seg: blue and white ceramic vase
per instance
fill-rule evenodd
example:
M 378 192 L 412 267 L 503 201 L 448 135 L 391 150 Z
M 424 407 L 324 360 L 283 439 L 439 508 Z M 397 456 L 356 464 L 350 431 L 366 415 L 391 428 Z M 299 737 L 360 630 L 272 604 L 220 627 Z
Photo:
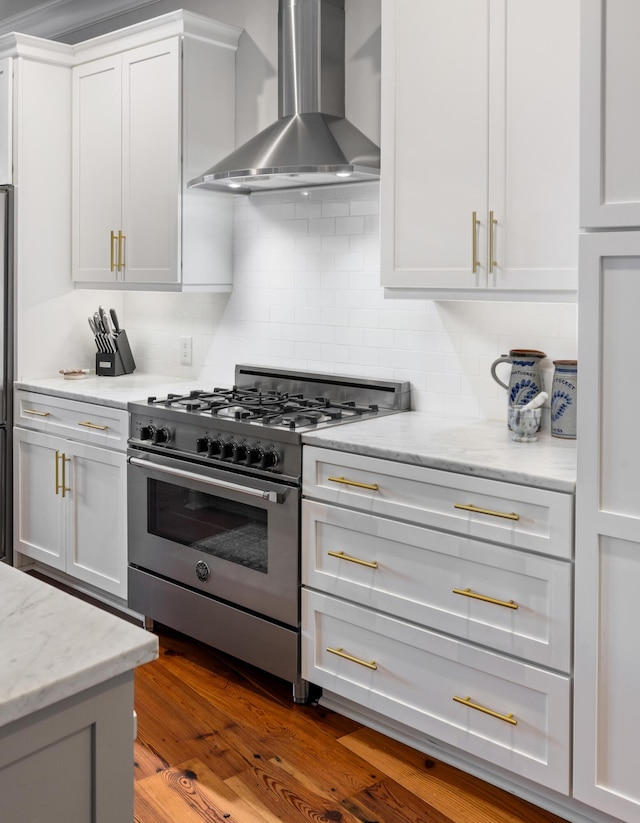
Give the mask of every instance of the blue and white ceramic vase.
M 577 360 L 554 360 L 554 372 L 550 402 L 551 416 L 551 434 L 555 437 L 569 439 L 576 439 L 576 432 Z
M 495 360 L 491 366 L 491 375 L 498 384 L 507 390 L 508 396 L 508 408 L 526 404 L 536 396 L 543 388 L 541 361 L 547 356 L 543 351 L 528 349 L 511 349 L 508 355 L 503 355 Z M 505 383 L 497 376 L 496 369 L 500 363 L 510 363 L 511 369 L 509 383 Z

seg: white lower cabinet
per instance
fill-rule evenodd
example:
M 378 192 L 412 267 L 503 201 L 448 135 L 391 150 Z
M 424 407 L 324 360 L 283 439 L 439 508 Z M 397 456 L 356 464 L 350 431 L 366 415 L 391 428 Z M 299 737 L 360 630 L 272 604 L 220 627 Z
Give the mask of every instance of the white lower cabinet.
M 305 445 L 303 463 L 302 546 L 302 677 L 330 692 L 431 739 L 436 740 L 567 796 L 571 789 L 571 657 L 573 570 L 573 495 L 479 478 Z
M 122 439 L 119 448 L 108 447 L 109 429 L 120 428 L 126 434 L 127 411 L 109 409 L 69 400 L 23 392 L 16 392 L 16 421 L 23 420 L 28 412 L 33 413 L 33 428 L 14 428 L 14 550 L 20 554 L 115 597 L 126 599 L 127 543 L 126 510 L 126 439 Z M 57 431 L 68 428 L 75 411 L 78 442 L 69 436 L 60 436 Z M 115 427 L 104 421 L 112 418 L 118 423 Z
M 303 677 L 431 737 L 436 738 L 565 794 L 569 788 L 569 743 L 570 677 L 556 674 L 428 630 L 317 592 L 303 589 L 303 622 L 306 648 L 303 657 Z

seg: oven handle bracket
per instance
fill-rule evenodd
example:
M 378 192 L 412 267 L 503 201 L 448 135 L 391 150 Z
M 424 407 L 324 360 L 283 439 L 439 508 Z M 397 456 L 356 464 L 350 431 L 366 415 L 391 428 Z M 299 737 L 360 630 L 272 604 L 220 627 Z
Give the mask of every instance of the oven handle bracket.
M 127 461 L 132 464 L 173 476 L 191 481 L 195 481 L 216 487 L 239 492 L 276 503 L 283 503 L 283 496 L 280 492 L 257 489 L 223 480 L 216 480 L 191 472 L 175 468 L 163 466 L 150 462 L 150 461 L 130 456 Z

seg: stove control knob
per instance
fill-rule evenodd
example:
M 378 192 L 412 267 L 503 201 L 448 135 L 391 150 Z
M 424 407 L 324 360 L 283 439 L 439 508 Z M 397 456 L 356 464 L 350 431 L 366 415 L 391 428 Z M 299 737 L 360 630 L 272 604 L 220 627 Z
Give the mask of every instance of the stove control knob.
M 211 442 L 211 438 L 207 437 L 203 437 L 201 438 L 197 438 L 196 443 L 196 453 L 200 454 L 203 453 L 209 453 L 209 450 Z
M 263 454 L 264 453 L 261 447 L 252 446 L 247 448 L 247 451 L 245 460 L 245 464 L 249 466 L 257 465 L 260 461 Z
M 160 444 L 167 443 L 171 441 L 171 432 L 168 427 L 164 427 L 157 430 L 156 431 L 153 437 L 153 444 Z
M 156 433 L 156 427 L 151 424 L 145 426 L 141 426 L 140 431 L 140 440 L 147 440 L 152 441 Z
M 231 458 L 232 462 L 237 463 L 246 461 L 247 456 L 248 452 L 248 447 L 246 443 L 239 443 L 233 440 L 229 443 L 231 450 Z
M 271 448 L 266 450 L 262 450 L 262 454 L 259 463 L 259 468 L 266 469 L 271 469 L 278 465 L 280 458 L 279 454 L 275 448 Z
M 209 449 L 208 453 L 209 457 L 214 457 L 220 459 L 224 459 L 225 455 L 225 451 L 226 445 L 223 439 L 219 437 L 217 438 L 209 440 Z
M 212 441 L 209 457 L 216 457 L 220 460 L 230 460 L 233 456 L 233 448 L 231 440 L 223 440 L 222 437 L 216 437 L 216 439 Z

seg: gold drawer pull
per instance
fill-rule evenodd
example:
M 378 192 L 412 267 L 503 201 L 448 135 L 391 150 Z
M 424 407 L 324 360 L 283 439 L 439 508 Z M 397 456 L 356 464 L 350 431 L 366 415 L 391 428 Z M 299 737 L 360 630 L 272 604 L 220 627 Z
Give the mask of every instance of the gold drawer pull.
M 355 657 L 343 651 L 342 647 L 335 649 L 327 646 L 327 652 L 329 652 L 345 659 L 363 666 L 373 670 L 377 670 L 377 665 L 375 661 L 365 661 Z
M 462 589 L 453 588 L 452 593 L 468 597 L 508 608 L 517 610 L 519 605 L 512 600 L 506 601 L 497 599 L 474 592 L 470 588 Z
M 378 565 L 377 561 L 368 561 L 364 560 L 348 555 L 341 551 L 337 552 L 333 551 L 328 551 L 327 553 L 329 556 L 344 560 L 374 569 L 378 569 Z
M 513 713 L 509 713 L 508 715 L 501 714 L 471 701 L 469 696 L 463 698 L 453 695 L 453 700 L 457 702 L 501 720 L 502 720 L 513 725 L 517 725 L 517 720 L 513 717 Z
M 38 416 L 46 417 L 50 415 L 50 412 L 46 411 L 46 412 L 34 410 L 32 409 L 23 409 L 23 413 L 28 414 L 32 414 Z
M 95 424 L 87 421 L 83 421 L 85 422 L 78 422 L 78 425 L 88 427 L 90 428 L 104 431 L 108 429 L 108 426 Z
M 380 490 L 378 484 L 368 484 L 352 480 L 342 477 L 328 477 L 329 481 L 371 490 L 376 491 Z
M 454 504 L 454 508 L 468 511 L 517 521 L 520 519 L 518 514 L 495 511 L 475 506 L 470 504 Z

